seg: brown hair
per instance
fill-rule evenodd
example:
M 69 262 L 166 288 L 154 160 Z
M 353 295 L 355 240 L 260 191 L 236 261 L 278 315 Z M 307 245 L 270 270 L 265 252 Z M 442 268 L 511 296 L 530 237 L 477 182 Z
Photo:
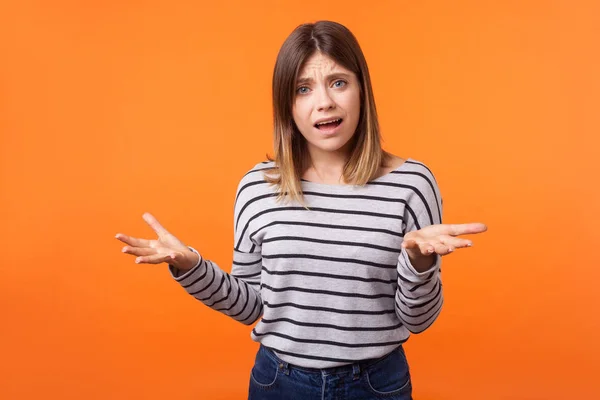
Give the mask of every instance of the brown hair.
M 275 161 L 275 168 L 268 173 L 277 172 L 274 176 L 265 175 L 267 182 L 278 185 L 278 201 L 288 196 L 304 204 L 301 186 L 301 177 L 307 162 L 307 154 L 306 140 L 299 131 L 294 121 L 292 111 L 295 98 L 297 77 L 305 62 L 317 51 L 328 56 L 357 76 L 360 87 L 361 113 L 356 131 L 351 139 L 350 156 L 343 169 L 344 182 L 362 186 L 375 177 L 390 155 L 382 150 L 378 120 L 368 67 L 365 58 L 355 37 L 344 25 L 330 21 L 320 21 L 300 25 L 289 35 L 279 51 L 274 69 L 272 87 L 274 126 L 274 159 L 267 155 L 268 160 Z

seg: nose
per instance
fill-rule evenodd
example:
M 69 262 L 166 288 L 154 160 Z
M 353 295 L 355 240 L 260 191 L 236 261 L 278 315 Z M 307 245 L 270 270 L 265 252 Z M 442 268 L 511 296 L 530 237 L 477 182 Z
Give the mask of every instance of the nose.
M 331 96 L 327 89 L 322 89 L 317 91 L 317 100 L 316 98 L 317 103 L 316 103 L 318 112 L 319 111 L 323 111 L 331 109 L 335 107 L 335 102 Z

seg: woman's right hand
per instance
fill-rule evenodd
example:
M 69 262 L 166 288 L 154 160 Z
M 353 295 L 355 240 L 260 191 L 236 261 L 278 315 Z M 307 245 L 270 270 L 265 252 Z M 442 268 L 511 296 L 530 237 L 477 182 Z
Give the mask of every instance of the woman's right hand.
M 154 240 L 136 238 L 119 233 L 115 237 L 127 245 L 121 250 L 125 253 L 137 256 L 135 263 L 158 264 L 164 262 L 174 266 L 179 270 L 186 271 L 194 267 L 199 262 L 199 255 L 192 251 L 160 224 L 155 217 L 148 213 L 144 213 L 143 218 L 159 237 Z

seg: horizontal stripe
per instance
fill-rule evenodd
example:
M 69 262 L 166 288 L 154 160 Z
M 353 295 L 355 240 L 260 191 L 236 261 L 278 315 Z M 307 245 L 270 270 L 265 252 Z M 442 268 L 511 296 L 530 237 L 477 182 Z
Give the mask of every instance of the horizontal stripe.
M 285 302 L 287 303 L 272 304 L 264 300 L 264 305 L 269 308 L 290 307 L 306 310 L 319 311 L 329 312 L 339 314 L 345 314 L 368 315 L 376 315 L 391 314 L 395 313 L 395 309 L 375 311 L 369 310 L 346 310 L 323 307 L 302 305 L 293 303 Z
M 237 205 L 238 198 L 239 198 L 243 191 L 249 187 L 251 187 L 257 185 L 267 184 L 267 182 L 263 180 L 259 180 L 261 181 L 256 181 L 247 183 L 242 186 L 238 191 L 234 202 L 234 208 L 236 204 Z
M 243 279 L 260 276 L 261 274 L 261 272 L 256 272 L 256 273 L 241 275 L 243 274 L 232 274 L 234 277 L 239 279 Z
M 417 292 L 415 297 L 409 296 L 407 296 L 404 292 L 403 285 L 398 285 L 398 290 L 402 297 L 408 300 L 417 300 L 422 299 L 425 297 L 427 297 L 438 287 L 439 281 L 436 281 L 427 291 L 427 289 L 422 292 Z
M 431 299 L 428 300 L 423 302 L 419 302 L 418 304 L 413 305 L 409 305 L 400 298 L 400 301 L 406 308 L 411 309 L 419 308 L 424 307 L 431 303 L 431 302 L 436 300 L 436 298 L 440 295 L 442 286 L 441 281 L 440 283 L 437 287 L 437 291 L 436 292 Z M 400 296 L 400 289 L 397 293 L 398 296 Z
M 390 269 L 395 269 L 397 265 L 388 265 L 361 260 L 344 258 L 339 258 L 322 256 L 305 254 L 277 254 L 269 255 L 263 254 L 263 258 L 268 259 L 280 259 L 299 258 L 319 260 L 336 262 L 351 263 L 366 265 L 379 268 Z
M 235 261 L 235 259 L 234 259 L 233 263 L 234 265 L 243 266 L 250 266 L 258 264 L 262 263 L 261 262 L 261 260 L 259 258 L 257 261 L 249 262 L 243 262 Z M 234 257 L 235 258 L 235 254 Z
M 182 279 L 181 283 L 183 287 L 183 288 L 187 289 L 203 279 L 206 275 L 208 271 L 208 263 L 206 263 L 205 268 L 203 273 L 190 282 L 185 284 L 184 284 Z M 189 275 L 192 276 L 194 275 Z
M 201 289 L 188 292 L 193 296 L 194 296 L 200 293 L 208 288 L 212 284 L 215 279 L 216 275 L 214 269 L 215 268 L 208 268 L 207 271 L 211 271 L 212 273 L 211 272 L 212 277 L 208 284 L 205 284 Z
M 390 235 L 399 237 L 403 237 L 403 233 L 389 230 L 366 227 L 343 225 L 324 224 L 316 223 L 305 222 L 295 221 L 275 221 L 261 227 L 257 230 L 253 232 L 249 235 L 250 241 L 254 241 L 254 236 L 261 231 L 269 227 L 277 225 L 298 226 L 305 226 L 322 228 L 329 229 L 351 230 L 378 233 L 382 233 Z
M 291 275 L 310 276 L 344 280 L 356 281 L 367 282 L 377 282 L 387 284 L 395 283 L 396 279 L 390 279 L 388 280 L 376 278 L 367 278 L 355 276 L 339 275 L 323 273 L 316 272 L 302 271 L 289 270 L 285 271 L 272 271 L 267 268 L 263 266 L 262 271 L 263 271 L 270 275 Z
M 212 298 L 213 295 L 218 292 L 223 285 L 225 281 L 225 275 L 222 275 L 219 286 L 210 294 L 209 295 L 202 298 L 198 298 L 198 300 L 202 301 L 206 301 Z
M 316 360 L 329 362 L 342 363 L 347 363 L 347 364 L 365 361 L 365 358 L 355 359 L 342 358 L 334 357 L 329 357 L 317 356 L 306 354 L 301 354 L 278 349 L 268 346 L 264 346 L 278 354 L 286 355 L 297 358 L 312 360 Z M 406 339 L 400 341 L 400 344 L 406 342 Z
M 404 320 L 403 323 L 411 332 L 420 332 L 424 330 L 430 326 L 433 322 L 439 313 L 443 305 L 443 299 L 442 299 L 437 308 L 432 314 L 430 317 L 429 317 L 424 321 L 419 324 L 412 324 Z
M 385 182 L 374 182 L 373 184 L 385 186 L 399 187 L 400 188 L 410 189 L 421 199 L 429 217 L 429 224 L 434 224 L 434 220 L 432 214 L 431 209 L 424 196 L 416 187 L 409 185 L 397 183 Z M 418 220 L 413 213 L 413 217 L 415 221 L 419 221 Z M 419 224 L 417 229 L 422 229 Z
M 275 288 L 270 286 L 266 284 L 261 284 L 261 287 L 269 290 L 275 292 L 281 292 L 294 291 L 315 294 L 323 294 L 343 297 L 360 298 L 370 299 L 385 298 L 393 298 L 396 296 L 392 294 L 373 294 L 351 293 L 333 291 L 313 289 L 306 288 L 294 287 L 289 286 L 284 288 Z
M 283 338 L 294 342 L 303 343 L 318 344 L 322 344 L 340 347 L 351 348 L 377 347 L 386 346 L 397 345 L 401 344 L 401 341 L 385 342 L 377 343 L 379 342 L 363 343 L 346 343 L 333 341 L 329 340 L 309 339 L 298 338 L 285 334 L 274 332 L 259 333 L 253 328 L 253 334 L 258 337 L 266 335 L 271 335 Z
M 323 328 L 339 330 L 344 331 L 367 332 L 380 331 L 388 331 L 393 330 L 398 328 L 403 325 L 400 323 L 393 325 L 389 326 L 377 327 L 360 327 L 354 326 L 350 327 L 346 326 L 341 326 L 329 324 L 317 323 L 302 322 L 293 320 L 289 318 L 278 318 L 271 320 L 262 317 L 261 322 L 267 324 L 281 322 L 286 322 L 294 325 L 301 326 L 316 328 Z
M 398 252 L 398 249 L 391 248 L 365 243 L 360 243 L 340 241 L 336 241 L 303 237 L 295 236 L 280 236 L 271 238 L 267 239 L 264 239 L 262 243 L 268 243 L 276 241 L 304 241 L 323 244 L 337 245 L 359 247 L 364 247 L 396 253 Z
M 214 299 L 213 302 L 205 302 L 205 304 L 209 307 L 215 308 L 215 306 L 219 303 L 224 301 L 228 299 L 233 287 L 230 281 L 230 278 L 227 278 L 228 282 L 228 289 L 224 296 L 219 299 Z M 225 276 L 229 277 L 229 274 Z
M 436 297 L 436 302 L 432 304 L 430 308 L 425 311 L 421 313 L 415 314 L 407 314 L 403 309 L 398 303 L 398 299 L 396 297 L 396 305 L 397 309 L 401 312 L 401 314 L 407 318 L 418 318 L 428 314 L 437 306 L 442 299 L 442 297 Z

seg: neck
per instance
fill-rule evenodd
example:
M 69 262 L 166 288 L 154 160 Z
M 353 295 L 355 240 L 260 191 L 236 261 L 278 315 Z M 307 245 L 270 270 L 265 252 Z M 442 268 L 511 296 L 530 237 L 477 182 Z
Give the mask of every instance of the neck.
M 316 180 L 322 183 L 332 183 L 334 184 L 343 183 L 343 173 L 344 167 L 348 159 L 348 154 L 343 151 L 334 151 L 332 152 L 309 149 L 308 155 L 307 166 L 305 173 L 308 177 L 308 179 L 313 181 Z

